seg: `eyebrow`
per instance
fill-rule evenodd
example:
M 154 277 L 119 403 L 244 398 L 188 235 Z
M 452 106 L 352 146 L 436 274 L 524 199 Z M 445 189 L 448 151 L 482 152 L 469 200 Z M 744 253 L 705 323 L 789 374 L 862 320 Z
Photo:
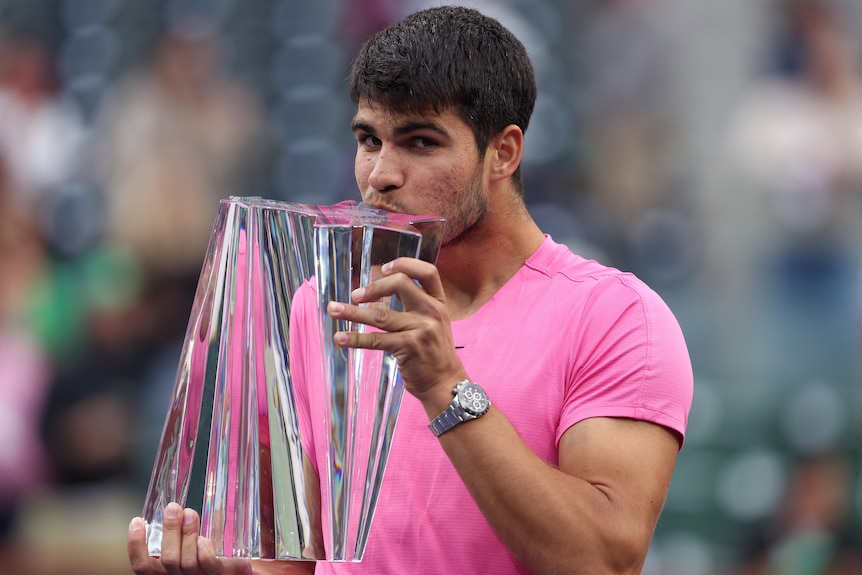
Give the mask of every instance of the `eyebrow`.
M 448 132 L 442 128 L 439 124 L 432 122 L 412 121 L 396 127 L 394 131 L 396 136 L 401 136 L 419 130 L 429 130 L 444 136 L 448 137 Z M 375 135 L 377 131 L 369 124 L 360 120 L 354 120 L 351 125 L 352 132 L 363 131 Z
M 362 131 L 370 133 L 375 133 L 375 130 L 368 124 L 364 122 L 355 120 L 351 124 L 351 129 L 353 132 Z

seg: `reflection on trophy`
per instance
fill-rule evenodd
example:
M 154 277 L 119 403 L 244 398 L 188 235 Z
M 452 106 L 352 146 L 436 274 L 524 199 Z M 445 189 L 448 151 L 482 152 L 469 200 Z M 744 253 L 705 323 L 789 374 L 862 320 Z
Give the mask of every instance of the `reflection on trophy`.
M 172 500 L 201 512 L 201 533 L 212 540 L 218 555 L 267 559 L 358 561 L 362 558 L 380 490 L 403 393 L 394 357 L 381 351 L 338 348 L 331 339 L 336 331 L 370 329 L 330 318 L 325 310 L 329 301 L 349 302 L 352 290 L 373 280 L 382 264 L 404 255 L 434 261 L 439 250 L 443 220 L 435 217 L 394 214 L 349 201 L 327 207 L 241 197 L 221 201 L 201 273 L 178 368 L 176 380 L 143 511 L 150 555 L 160 555 L 164 507 Z M 371 305 L 401 309 L 395 297 Z M 309 397 L 320 398 L 321 410 L 309 409 Z M 311 450 L 326 457 L 309 457 Z

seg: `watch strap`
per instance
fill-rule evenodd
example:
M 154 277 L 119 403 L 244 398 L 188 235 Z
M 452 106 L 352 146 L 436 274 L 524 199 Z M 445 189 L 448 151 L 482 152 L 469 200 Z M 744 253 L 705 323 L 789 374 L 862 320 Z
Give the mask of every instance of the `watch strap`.
M 455 426 L 461 423 L 477 417 L 465 412 L 453 401 L 448 408 L 428 424 L 433 433 L 438 437 Z

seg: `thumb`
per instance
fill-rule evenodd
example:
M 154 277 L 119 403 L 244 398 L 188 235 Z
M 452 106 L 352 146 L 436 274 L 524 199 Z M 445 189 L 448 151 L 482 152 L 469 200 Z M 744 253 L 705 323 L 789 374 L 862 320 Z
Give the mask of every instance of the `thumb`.
M 198 556 L 198 566 L 208 575 L 252 575 L 251 562 L 246 559 L 218 558 L 212 544 L 206 537 L 199 536 L 197 540 Z

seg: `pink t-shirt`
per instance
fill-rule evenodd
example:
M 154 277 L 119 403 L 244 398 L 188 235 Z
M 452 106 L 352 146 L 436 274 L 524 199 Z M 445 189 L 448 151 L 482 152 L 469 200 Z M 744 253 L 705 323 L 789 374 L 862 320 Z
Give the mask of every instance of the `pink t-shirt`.
M 452 324 L 457 352 L 470 377 L 485 388 L 495 406 L 506 415 L 529 446 L 544 460 L 556 466 L 558 441 L 566 430 L 583 419 L 600 416 L 636 418 L 660 424 L 678 433 L 682 445 L 693 391 L 693 379 L 689 356 L 679 325 L 661 298 L 634 276 L 579 257 L 549 238 L 499 292 L 471 317 Z M 364 558 L 361 563 L 317 563 L 316 573 L 423 574 L 504 574 L 527 573 L 490 528 L 428 426 L 428 419 L 419 401 L 405 393 L 395 433 L 392 450 Z M 307 409 L 310 421 L 321 421 L 324 411 L 322 385 L 311 384 L 298 397 L 300 410 Z M 318 471 L 327 469 L 323 438 L 304 417 L 303 437 L 314 437 L 307 451 Z M 318 362 L 303 362 L 305 368 L 294 371 L 295 385 L 319 381 Z M 301 313 L 291 330 L 312 319 Z

